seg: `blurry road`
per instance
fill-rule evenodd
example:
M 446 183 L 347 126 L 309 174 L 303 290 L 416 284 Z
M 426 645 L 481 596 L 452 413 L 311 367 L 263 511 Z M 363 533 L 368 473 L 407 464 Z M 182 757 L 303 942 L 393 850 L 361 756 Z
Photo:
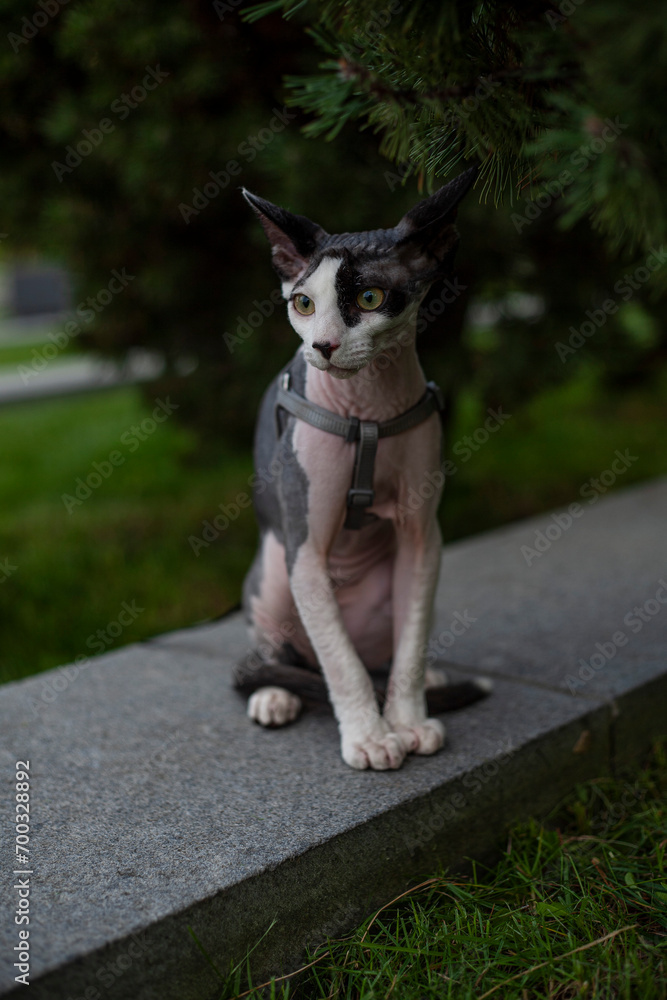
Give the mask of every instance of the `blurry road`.
M 112 361 L 89 358 L 75 359 L 47 364 L 43 371 L 35 371 L 29 364 L 0 367 L 0 406 L 16 403 L 102 390 L 149 380 L 160 374 L 163 366 L 162 360 L 153 355 L 138 352 L 122 365 Z

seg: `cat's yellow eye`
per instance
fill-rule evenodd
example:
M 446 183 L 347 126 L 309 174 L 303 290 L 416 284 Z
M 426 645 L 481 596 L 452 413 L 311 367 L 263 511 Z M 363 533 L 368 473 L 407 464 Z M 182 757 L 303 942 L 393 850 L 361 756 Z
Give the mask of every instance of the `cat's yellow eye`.
M 311 298 L 303 294 L 294 296 L 293 303 L 295 308 L 300 314 L 305 316 L 313 314 L 315 311 L 315 303 Z
M 386 297 L 385 292 L 379 288 L 374 287 L 362 290 L 357 296 L 357 304 L 363 309 L 367 311 L 371 311 L 376 309 L 384 303 Z

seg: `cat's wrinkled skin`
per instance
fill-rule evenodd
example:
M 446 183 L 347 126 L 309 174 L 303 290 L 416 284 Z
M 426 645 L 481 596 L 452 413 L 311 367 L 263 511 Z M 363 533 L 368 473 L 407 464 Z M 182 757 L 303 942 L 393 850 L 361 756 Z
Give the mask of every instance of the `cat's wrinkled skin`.
M 353 768 L 397 769 L 408 753 L 432 754 L 444 744 L 444 726 L 426 713 L 424 662 L 442 542 L 436 517 L 440 490 L 421 491 L 427 498 L 417 510 L 409 504 L 409 492 L 428 482 L 428 474 L 440 468 L 441 428 L 437 413 L 409 431 L 379 440 L 374 473 L 375 502 L 370 510 L 380 519 L 360 530 L 345 530 L 346 499 L 353 472 L 354 445 L 283 412 L 281 434 L 277 432 L 274 408 L 277 379 L 269 388 L 261 405 L 254 458 L 259 477 L 254 499 L 261 532 L 260 548 L 244 587 L 244 603 L 254 645 L 270 657 L 274 651 L 293 649 L 302 661 L 321 666 L 340 730 L 343 759 Z M 265 228 L 288 307 L 289 320 L 303 342 L 289 366 L 293 389 L 315 403 L 342 415 L 381 422 L 405 412 L 423 397 L 426 381 L 415 351 L 415 328 L 419 305 L 432 283 L 450 273 L 458 238 L 454 223 L 457 205 L 474 180 L 474 170 L 464 174 L 410 211 L 394 229 L 332 237 L 312 222 L 243 191 Z M 254 691 L 247 706 L 250 716 L 262 725 L 282 725 L 295 719 L 301 704 L 298 696 L 274 685 Z M 379 708 L 369 674 L 393 659 L 383 712 Z M 377 309 L 363 310 L 356 298 L 364 289 L 381 289 L 385 298 Z M 385 351 L 394 359 L 387 365 L 373 365 Z M 303 304 L 313 312 L 304 316 L 296 307 Z

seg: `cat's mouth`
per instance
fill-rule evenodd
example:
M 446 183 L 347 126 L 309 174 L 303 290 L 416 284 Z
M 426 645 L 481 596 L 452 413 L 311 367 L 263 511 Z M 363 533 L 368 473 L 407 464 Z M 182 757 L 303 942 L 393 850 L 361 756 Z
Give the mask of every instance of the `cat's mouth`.
M 347 366 L 337 365 L 319 355 L 314 352 L 306 351 L 306 361 L 320 371 L 325 372 L 338 379 L 346 379 L 355 375 L 364 367 L 366 363 Z
M 325 370 L 334 377 L 341 379 L 349 378 L 358 373 L 361 367 L 356 367 L 352 368 L 342 367 L 331 364 Z

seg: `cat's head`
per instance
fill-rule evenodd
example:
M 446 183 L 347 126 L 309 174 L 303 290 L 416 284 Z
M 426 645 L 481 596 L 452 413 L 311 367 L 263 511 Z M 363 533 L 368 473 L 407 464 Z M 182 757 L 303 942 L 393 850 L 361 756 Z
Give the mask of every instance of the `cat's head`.
M 407 324 L 415 319 L 420 303 L 432 283 L 450 273 L 459 237 L 454 224 L 457 206 L 476 178 L 477 167 L 471 168 L 410 210 L 393 229 L 332 236 L 305 216 L 295 215 L 243 189 L 243 194 L 258 215 L 272 248 L 273 264 L 280 278 L 291 324 L 304 342 L 304 355 L 310 364 L 339 378 L 351 377 L 394 343 Z

